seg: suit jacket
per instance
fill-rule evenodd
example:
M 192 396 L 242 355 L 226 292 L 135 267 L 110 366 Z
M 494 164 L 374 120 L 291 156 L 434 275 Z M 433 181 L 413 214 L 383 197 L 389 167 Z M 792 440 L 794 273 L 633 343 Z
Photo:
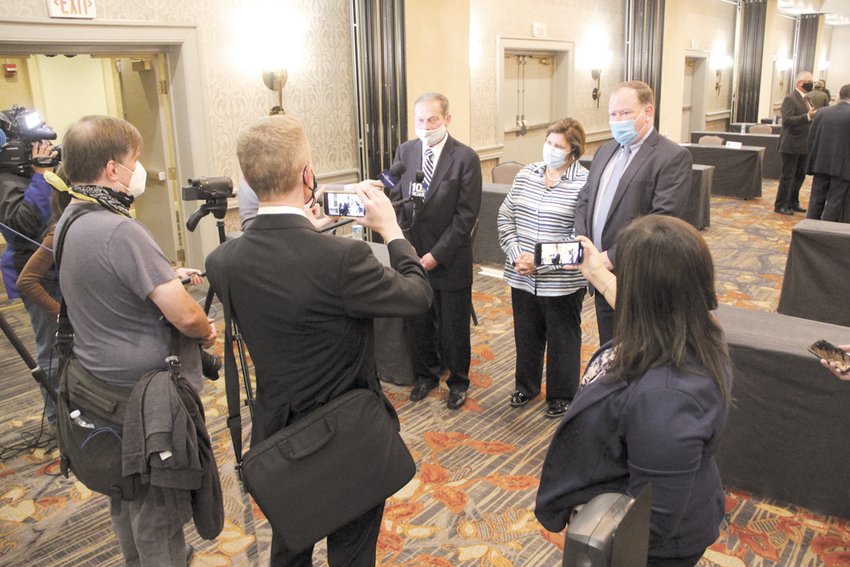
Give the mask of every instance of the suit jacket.
M 820 174 L 850 180 L 850 102 L 839 102 L 838 104 L 818 110 L 812 121 L 808 139 L 809 151 L 807 170 L 807 174 Z
M 432 293 L 412 246 L 401 238 L 388 244 L 392 269 L 381 265 L 365 242 L 318 233 L 307 219 L 297 214 L 258 215 L 242 237 L 219 246 L 206 260 L 207 275 L 214 290 L 229 288 L 231 303 L 255 367 L 257 384 L 252 443 L 257 443 L 322 404 L 354 388 L 380 389 L 375 378 L 373 317 L 416 315 L 429 309 Z
M 678 372 L 669 367 L 658 367 L 636 380 L 608 380 L 603 376 L 580 389 L 572 405 L 556 431 L 544 462 L 536 502 L 535 516 L 548 531 L 557 532 L 563 529 L 574 507 L 606 492 L 626 493 L 635 497 L 648 482 L 653 485 L 649 556 L 654 557 L 682 557 L 698 553 L 716 540 L 724 513 L 725 497 L 714 455 L 728 414 L 728 407 L 714 381 L 703 374 Z
M 616 265 L 616 244 L 619 234 L 633 219 L 649 214 L 666 214 L 680 218 L 684 217 L 691 188 L 692 158 L 688 150 L 664 138 L 653 129 L 647 137 L 621 177 L 608 214 L 601 240 L 603 251 L 607 251 L 610 261 Z M 576 234 L 594 238 L 593 220 L 600 181 L 605 168 L 620 146 L 616 141 L 609 141 L 597 150 L 592 162 L 586 185 L 580 192 L 576 206 L 575 219 Z
M 403 227 L 411 227 L 404 232 L 420 257 L 430 252 L 440 265 L 427 273 L 434 289 L 457 290 L 472 286 L 472 251 L 471 232 L 477 221 L 480 207 L 482 190 L 482 178 L 479 157 L 473 149 L 448 136 L 437 164 L 423 204 L 414 211 L 414 203 L 406 203 L 396 208 L 399 224 Z M 401 161 L 408 167 L 400 180 L 390 191 L 390 198 L 394 201 L 410 198 L 410 185 L 414 180 L 416 171 L 422 171 L 422 142 L 417 139 L 402 143 L 397 149 L 394 161 Z
M 780 133 L 779 149 L 781 153 L 803 155 L 808 153 L 808 135 L 811 122 L 808 117 L 809 106 L 796 89 L 784 97 L 781 107 L 782 125 Z

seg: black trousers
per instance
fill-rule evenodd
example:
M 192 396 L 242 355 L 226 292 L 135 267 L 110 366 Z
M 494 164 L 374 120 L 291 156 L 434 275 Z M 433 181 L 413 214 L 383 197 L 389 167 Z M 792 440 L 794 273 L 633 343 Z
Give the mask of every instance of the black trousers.
M 775 209 L 785 208 L 792 209 L 799 206 L 799 192 L 802 184 L 805 178 L 805 171 L 807 155 L 803 154 L 793 154 L 781 153 L 782 169 L 780 181 L 774 206 Z
M 815 173 L 813 177 L 811 193 L 808 207 L 807 218 L 837 222 L 850 222 L 850 180 Z
M 376 548 L 384 507 L 384 502 L 380 505 L 340 528 L 328 536 L 327 543 L 328 563 L 330 567 L 374 567 L 376 563 Z M 312 567 L 312 559 L 313 547 L 299 552 L 294 552 L 286 548 L 281 537 L 272 529 L 270 567 Z
M 702 557 L 704 552 L 687 557 L 675 558 L 648 558 L 647 567 L 692 567 L 696 565 Z
M 442 369 L 446 368 L 451 372 L 446 384 L 450 389 L 465 391 L 469 388 L 469 372 L 471 356 L 470 324 L 471 310 L 471 287 L 458 290 L 446 290 L 434 289 L 432 307 L 426 313 L 405 319 L 406 334 L 410 349 L 416 383 L 424 382 L 434 386 L 438 383 Z
M 548 343 L 548 355 L 546 359 L 546 400 L 564 399 L 571 400 L 578 389 L 581 357 L 581 312 L 585 290 L 581 289 L 571 294 L 557 297 L 539 297 L 525 291 L 512 288 L 511 293 L 514 318 L 514 330 L 516 349 L 516 389 L 529 397 L 534 397 L 541 391 L 544 357 Z
M 599 341 L 600 346 L 612 340 L 614 328 L 614 310 L 598 290 L 594 295 Z

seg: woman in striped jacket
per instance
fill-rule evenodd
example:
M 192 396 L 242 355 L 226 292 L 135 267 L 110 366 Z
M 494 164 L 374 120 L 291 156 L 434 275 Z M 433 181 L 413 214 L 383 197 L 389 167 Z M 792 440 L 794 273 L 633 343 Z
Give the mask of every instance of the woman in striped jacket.
M 554 254 L 543 259 L 545 265 L 535 265 L 535 245 L 539 242 L 559 242 L 573 237 L 575 206 L 579 192 L 585 184 L 589 172 L 577 162 L 584 151 L 585 133 L 580 123 L 570 117 L 555 121 L 548 127 L 543 148 L 543 161 L 527 165 L 517 175 L 510 191 L 499 210 L 497 223 L 501 248 L 506 252 L 505 278 L 512 289 L 516 352 L 515 390 L 510 399 L 510 406 L 520 407 L 539 394 L 542 382 L 544 355 L 548 343 L 548 355 L 546 365 L 546 417 L 557 418 L 565 413 L 578 387 L 581 349 L 581 311 L 587 283 L 578 270 L 566 270 L 563 263 L 567 256 Z

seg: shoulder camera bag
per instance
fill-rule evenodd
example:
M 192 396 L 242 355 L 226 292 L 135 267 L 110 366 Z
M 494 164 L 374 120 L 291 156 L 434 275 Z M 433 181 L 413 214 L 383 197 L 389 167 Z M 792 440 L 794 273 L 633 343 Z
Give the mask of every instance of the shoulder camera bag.
M 237 462 L 245 486 L 287 548 L 296 551 L 305 549 L 383 502 L 413 478 L 417 469 L 412 457 L 400 435 L 398 425 L 390 416 L 387 404 L 376 378 L 369 389 L 362 388 L 351 390 L 321 406 L 252 447 L 243 458 L 238 376 L 233 351 L 232 323 L 237 323 L 229 298 L 228 290 L 217 290 L 225 311 L 225 378 L 229 414 L 228 421 Z

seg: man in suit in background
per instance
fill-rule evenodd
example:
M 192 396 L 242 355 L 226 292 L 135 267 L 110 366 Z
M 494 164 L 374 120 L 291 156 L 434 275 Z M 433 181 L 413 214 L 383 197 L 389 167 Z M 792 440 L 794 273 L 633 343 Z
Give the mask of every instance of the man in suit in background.
M 240 166 L 248 184 L 259 198 L 258 214 L 241 238 L 223 244 L 209 255 L 206 264 L 208 278 L 214 290 L 228 290 L 233 312 L 238 319 L 256 369 L 257 392 L 252 433 L 253 446 L 327 402 L 354 388 L 369 388 L 383 396 L 375 374 L 373 317 L 412 316 L 428 309 L 432 293 L 413 247 L 407 242 L 397 222 L 391 202 L 379 188 L 357 188 L 367 212 L 360 222 L 378 232 L 387 244 L 392 268 L 382 267 L 365 242 L 320 234 L 307 216 L 316 209 L 304 206 L 315 195 L 316 179 L 311 161 L 309 143 L 298 119 L 277 114 L 258 121 L 239 137 L 237 147 Z M 376 546 L 383 510 L 382 503 L 328 536 L 328 555 L 330 566 L 375 566 Z M 286 548 L 278 533 L 272 532 L 271 561 L 272 566 L 301 567 L 311 565 L 312 548 L 298 552 Z
M 813 77 L 811 72 L 804 71 L 797 74 L 796 78 L 795 89 L 784 97 L 781 107 L 782 125 L 779 146 L 782 163 L 782 172 L 773 212 L 790 216 L 795 212 L 807 212 L 799 203 L 799 190 L 805 178 L 808 149 L 808 136 L 810 124 L 817 111 L 807 95 L 813 89 Z
M 811 124 L 808 141 L 809 148 L 807 174 L 814 174 L 807 217 L 830 221 L 850 223 L 850 83 L 840 88 L 838 104 L 818 111 Z
M 612 134 L 615 139 L 601 146 L 594 156 L 586 185 L 581 191 L 576 205 L 575 222 L 576 234 L 589 237 L 599 249 L 607 268 L 616 271 L 616 242 L 620 233 L 632 220 L 647 214 L 666 214 L 683 218 L 691 186 L 692 158 L 686 149 L 666 139 L 656 132 L 653 126 L 655 98 L 650 86 L 640 81 L 623 82 L 615 88 L 609 99 L 609 117 Z M 613 338 L 614 312 L 602 295 L 597 292 L 595 299 L 597 323 L 601 345 Z
M 405 164 L 407 169 L 397 185 L 390 190 L 390 198 L 397 203 L 411 198 L 410 188 L 418 170 L 424 174 L 425 198 L 421 203 L 409 202 L 399 204 L 397 210 L 398 220 L 420 258 L 421 265 L 428 271 L 429 282 L 434 291 L 433 305 L 427 313 L 406 320 L 406 333 L 412 355 L 415 379 L 410 395 L 412 401 L 422 400 L 438 383 L 443 368 L 449 369 L 447 407 L 453 410 L 460 408 L 466 401 L 471 355 L 470 330 L 472 271 L 472 250 L 471 233 L 478 218 L 482 189 L 480 161 L 475 151 L 451 137 L 446 130 L 451 121 L 448 98 L 434 92 L 421 95 L 415 102 L 414 110 L 417 139 L 400 144 L 394 159 Z

